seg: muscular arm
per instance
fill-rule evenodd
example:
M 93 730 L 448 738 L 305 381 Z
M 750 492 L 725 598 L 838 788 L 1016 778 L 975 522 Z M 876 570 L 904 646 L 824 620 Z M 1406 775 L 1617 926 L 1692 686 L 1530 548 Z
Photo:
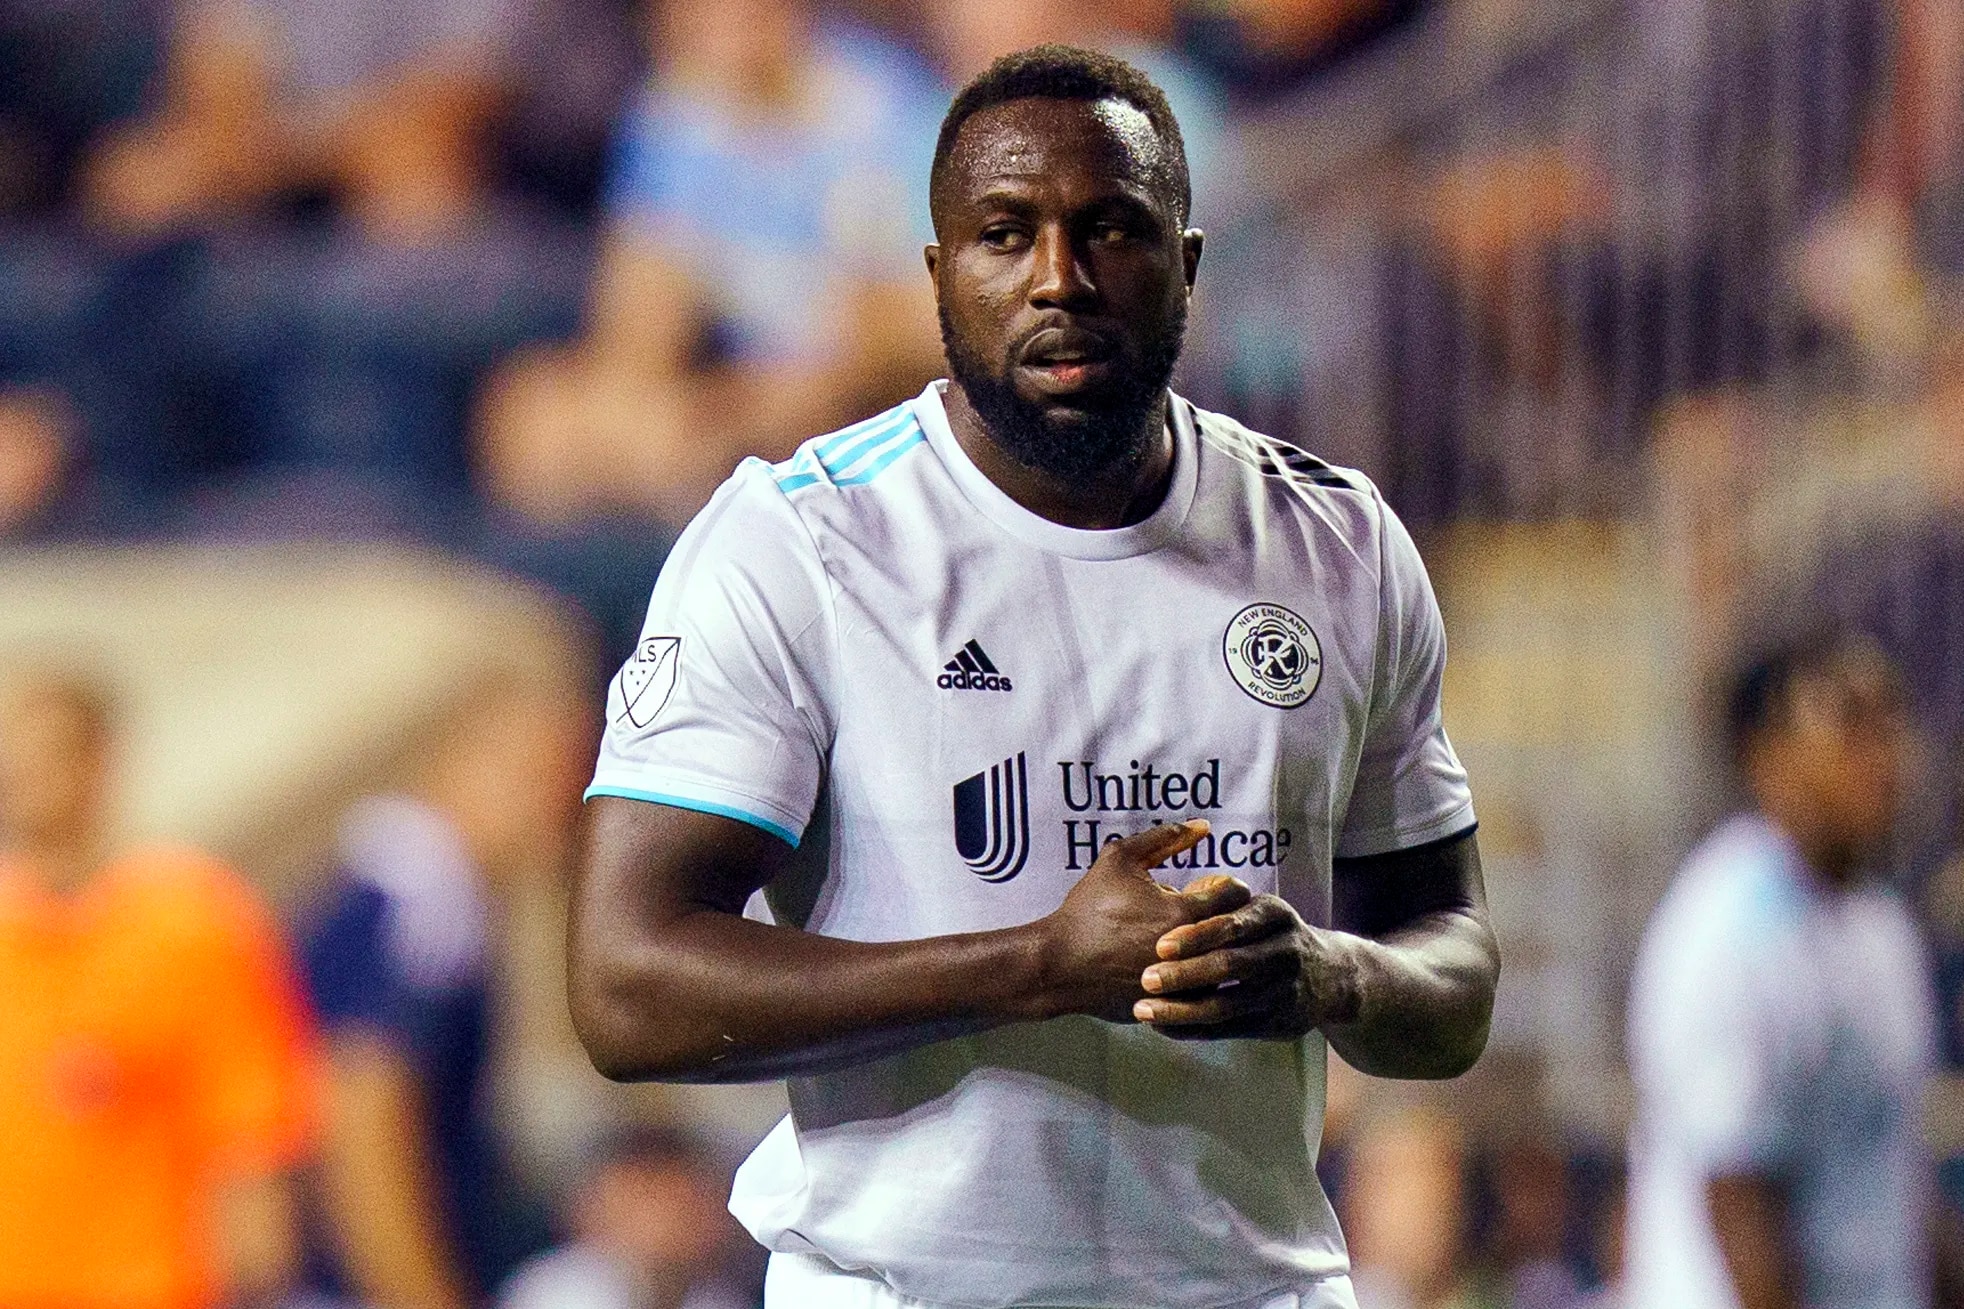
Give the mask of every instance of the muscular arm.
M 1327 929 L 1307 925 L 1279 896 L 1259 896 L 1239 910 L 1171 932 L 1159 945 L 1162 962 L 1149 969 L 1143 985 L 1158 998 L 1142 1002 L 1137 1015 L 1176 1036 L 1294 1038 L 1319 1027 L 1348 1063 L 1375 1076 L 1410 1078 L 1455 1077 L 1471 1066 L 1485 1046 L 1499 966 L 1498 950 L 1488 919 L 1476 840 L 1470 832 L 1413 849 L 1335 863 L 1333 881 L 1336 927 Z
M 735 820 L 640 801 L 599 797 L 591 805 L 586 856 L 575 888 L 570 926 L 570 999 L 575 1026 L 598 1069 L 612 1078 L 719 1082 L 763 1079 L 851 1065 L 952 1035 L 1068 1013 L 1089 1013 L 1125 1022 L 1157 939 L 1172 927 L 1245 902 L 1246 891 L 1222 881 L 1211 892 L 1175 893 L 1154 885 L 1145 870 L 1191 845 L 1205 828 L 1163 827 L 1110 847 L 1057 912 L 1031 924 L 993 931 L 887 943 L 853 942 L 742 919 L 744 900 L 783 868 L 788 848 L 775 838 Z
M 1384 1077 L 1433 1078 L 1456 1076 L 1470 1068 L 1485 1047 L 1500 964 L 1497 945 L 1489 922 L 1482 870 L 1475 835 L 1468 833 L 1408 850 L 1333 863 L 1333 904 L 1337 935 L 1348 949 L 1356 985 L 1356 1014 L 1348 1020 L 1325 1021 L 1324 1031 L 1343 1058 L 1360 1071 Z

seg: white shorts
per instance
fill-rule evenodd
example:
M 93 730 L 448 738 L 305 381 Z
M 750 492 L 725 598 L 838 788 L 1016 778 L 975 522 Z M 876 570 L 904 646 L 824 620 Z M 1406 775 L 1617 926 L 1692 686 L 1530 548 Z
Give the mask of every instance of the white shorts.
M 765 1309 L 938 1309 L 927 1302 L 900 1295 L 872 1274 L 843 1271 L 819 1255 L 800 1253 L 773 1253 L 769 1258 L 765 1286 Z M 1339 1276 L 1319 1282 L 1307 1290 L 1285 1292 L 1256 1304 L 1252 1303 L 1236 1309 L 1358 1309 L 1349 1277 Z

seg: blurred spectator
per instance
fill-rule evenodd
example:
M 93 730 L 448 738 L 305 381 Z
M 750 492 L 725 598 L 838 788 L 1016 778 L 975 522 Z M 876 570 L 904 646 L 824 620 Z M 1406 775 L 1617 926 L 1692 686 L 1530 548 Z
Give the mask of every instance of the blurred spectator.
M 1790 643 L 1750 662 L 1730 689 L 1726 725 L 1752 808 L 1721 826 L 1689 860 L 1646 930 L 1631 989 L 1629 1050 L 1639 1105 L 1632 1134 L 1628 1256 L 1630 1304 L 1721 1309 L 1738 1304 L 1927 1304 L 1932 1294 L 1930 1160 L 1921 1133 L 1921 1105 L 1933 1061 L 1935 1033 L 1924 960 L 1915 928 L 1896 896 L 1872 883 L 1865 863 L 1887 837 L 1897 816 L 1908 731 L 1895 672 L 1872 646 L 1833 635 Z
M 441 0 L 408 8 L 381 0 L 352 0 L 327 6 L 297 0 L 175 0 L 161 97 L 155 109 L 104 139 L 90 167 L 86 197 L 95 219 L 111 230 L 147 235 L 201 227 L 294 194 L 323 189 L 370 234 L 391 242 L 426 243 L 472 221 L 481 195 L 486 135 L 505 89 L 504 63 L 519 0 Z
M 114 852 L 107 823 L 115 722 L 102 692 L 81 680 L 27 671 L 0 688 L 0 995 L 0 1303 L 104 1309 L 176 1309 L 276 1301 L 294 1272 L 298 1245 L 288 1172 L 311 1143 L 315 1068 L 307 1019 L 278 931 L 255 892 L 230 869 L 194 851 L 149 847 Z
M 590 297 L 585 335 L 573 347 L 536 351 L 514 363 L 489 391 L 483 408 L 480 455 L 493 494 L 536 521 L 570 522 L 626 508 L 684 521 L 745 454 L 784 455 L 797 441 L 912 391 L 939 369 L 939 349 L 921 251 L 926 242 L 925 177 L 940 109 L 926 76 L 898 49 L 859 31 L 820 24 L 797 0 L 679 0 L 657 6 L 652 27 L 658 74 L 623 122 L 606 200 L 607 236 Z
M 47 213 L 67 203 L 92 139 L 104 126 L 137 110 L 158 56 L 160 39 L 154 7 L 145 0 L 0 0 L 0 219 Z
M 1238 93 L 1260 99 L 1282 96 L 1405 25 L 1431 6 L 1431 0 L 1199 0 L 1183 8 L 1180 17 L 1184 45 Z
M 1564 1244 L 1573 1197 L 1569 1183 L 1567 1161 L 1546 1137 L 1514 1141 L 1497 1151 L 1491 1172 L 1494 1206 L 1491 1242 L 1504 1286 L 1504 1300 L 1509 1309 L 1572 1309 L 1581 1293 L 1579 1279 L 1567 1261 Z
M 409 535 L 455 542 L 471 473 L 466 447 L 467 407 L 480 372 L 516 345 L 573 329 L 587 252 L 579 233 L 498 187 L 493 131 L 520 96 L 519 76 L 546 77 L 539 50 L 518 59 L 518 39 L 551 31 L 554 0 L 451 0 L 409 7 L 375 0 L 323 5 L 294 0 L 177 0 L 155 107 L 102 137 L 88 166 L 83 201 L 97 228 L 119 238 L 114 297 L 93 315 L 101 339 L 91 342 L 124 425 L 100 437 L 122 461 L 144 464 L 159 493 L 206 492 L 197 506 L 200 530 Z M 532 95 L 530 121 L 548 121 Z
M 730 1251 L 742 1235 L 724 1205 L 729 1181 L 700 1145 L 672 1129 L 633 1128 L 609 1144 L 576 1188 L 570 1204 L 571 1243 L 533 1259 L 516 1272 L 498 1295 L 498 1309 L 751 1309 L 756 1299 L 725 1277 Z
M 311 917 L 303 953 L 308 982 L 327 1038 L 330 1087 L 309 1279 L 317 1295 L 394 1309 L 438 1309 L 476 1302 L 543 1241 L 523 1193 L 504 1162 L 490 1116 L 491 969 L 498 897 L 512 879 L 556 866 L 577 805 L 587 744 L 584 716 L 568 696 L 548 688 L 499 683 L 477 686 L 421 767 L 414 793 L 379 797 L 359 803 L 342 822 L 338 876 Z
M 1375 1309 L 1500 1309 L 1500 1299 L 1468 1272 L 1466 1252 L 1466 1195 L 1468 1182 L 1464 1144 L 1458 1124 L 1434 1110 L 1409 1109 L 1363 1125 L 1352 1138 L 1345 1163 L 1342 1223 L 1352 1260 L 1352 1277 L 1359 1303 Z
M 1625 1231 L 1627 1223 L 1626 1191 L 1620 1180 L 1599 1213 L 1591 1233 L 1592 1252 L 1598 1278 L 1598 1285 L 1575 1301 L 1575 1309 L 1624 1309 L 1631 1304 L 1625 1288 Z

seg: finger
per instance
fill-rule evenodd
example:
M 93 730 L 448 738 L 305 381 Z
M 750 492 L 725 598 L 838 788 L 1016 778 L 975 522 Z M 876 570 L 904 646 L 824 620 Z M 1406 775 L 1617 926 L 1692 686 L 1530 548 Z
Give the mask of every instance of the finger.
M 1232 1039 L 1269 1039 L 1294 1040 L 1301 1034 L 1292 1031 L 1271 1012 L 1258 1012 L 1215 1024 L 1153 1028 L 1169 1039 L 1184 1041 L 1212 1041 Z
M 1193 819 L 1181 823 L 1156 826 L 1120 840 L 1116 845 L 1121 857 L 1145 869 L 1154 868 L 1173 856 L 1192 848 L 1209 832 L 1209 825 L 1205 819 Z
M 1246 883 L 1228 874 L 1208 874 L 1189 882 L 1180 893 L 1195 921 L 1234 911 L 1249 903 L 1255 894 Z
M 1141 981 L 1143 990 L 1150 995 L 1165 995 L 1214 987 L 1230 982 L 1265 982 L 1285 976 L 1299 964 L 1289 941 L 1279 936 L 1268 938 L 1247 946 L 1211 951 L 1192 958 L 1155 964 L 1144 970 Z
M 1246 1018 L 1267 1017 L 1287 998 L 1287 989 L 1273 984 L 1265 986 L 1246 985 L 1220 989 L 1198 997 L 1180 999 L 1162 998 L 1143 999 L 1135 1003 L 1133 1013 L 1138 1021 L 1160 1028 L 1208 1027 Z
M 1277 896 L 1265 895 L 1230 913 L 1219 915 L 1173 929 L 1160 937 L 1155 950 L 1161 959 L 1189 958 L 1217 949 L 1258 939 L 1280 929 L 1292 920 L 1292 911 Z

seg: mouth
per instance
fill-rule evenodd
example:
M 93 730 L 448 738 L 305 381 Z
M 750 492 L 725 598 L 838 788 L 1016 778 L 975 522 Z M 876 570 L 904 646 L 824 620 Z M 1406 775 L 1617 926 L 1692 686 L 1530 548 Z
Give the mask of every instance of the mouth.
M 1039 391 L 1053 395 L 1064 395 L 1097 388 L 1117 372 L 1117 352 L 1112 343 L 1102 336 L 1076 328 L 1053 328 L 1038 332 L 1019 353 L 1018 369 Z

